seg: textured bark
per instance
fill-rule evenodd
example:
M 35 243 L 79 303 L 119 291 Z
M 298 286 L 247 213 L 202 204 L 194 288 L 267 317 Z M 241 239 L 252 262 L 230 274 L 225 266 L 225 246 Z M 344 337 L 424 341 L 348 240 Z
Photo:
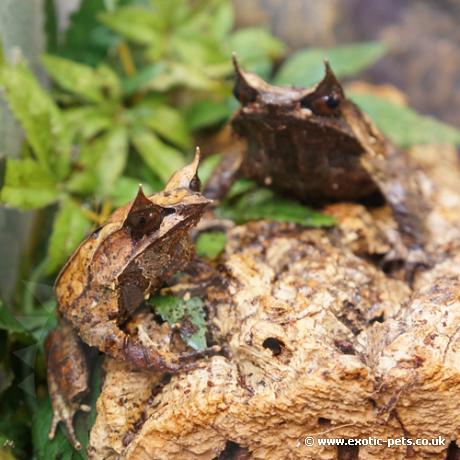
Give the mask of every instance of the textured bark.
M 460 220 L 460 184 L 454 149 L 424 148 L 411 151 L 429 180 L 420 199 L 430 200 L 433 209 L 427 218 L 431 250 L 436 257 L 434 268 L 418 274 L 412 288 L 384 273 L 375 262 L 389 249 L 388 240 L 396 230 L 387 222 L 385 209 L 367 210 L 360 205 L 336 204 L 328 208 L 339 220 L 338 228 L 326 230 L 304 229 L 292 225 L 269 222 L 251 223 L 231 229 L 226 249 L 219 260 L 216 287 L 208 287 L 206 300 L 213 338 L 224 345 L 225 356 L 215 356 L 202 363 L 203 367 L 172 378 L 158 391 L 151 392 L 161 377 L 154 374 L 134 372 L 124 365 L 109 360 L 106 365 L 107 376 L 98 404 L 98 416 L 91 434 L 91 458 L 138 460 L 157 459 L 201 460 L 219 458 L 282 459 L 399 459 L 447 459 L 449 442 L 460 442 L 460 254 L 458 250 Z M 338 438 L 391 437 L 429 438 L 439 436 L 446 438 L 447 446 L 394 447 L 368 446 L 352 449 L 303 445 L 305 436 Z M 140 319 L 151 328 L 155 328 L 152 318 L 145 316 Z M 455 447 L 452 443 L 448 458 L 455 458 Z

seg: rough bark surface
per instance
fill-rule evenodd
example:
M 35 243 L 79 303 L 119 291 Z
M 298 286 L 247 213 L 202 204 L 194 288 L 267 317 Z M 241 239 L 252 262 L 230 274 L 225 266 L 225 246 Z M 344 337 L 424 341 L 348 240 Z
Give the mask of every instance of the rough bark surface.
M 91 434 L 91 458 L 138 460 L 157 459 L 200 460 L 220 458 L 281 459 L 447 459 L 449 442 L 460 442 L 460 255 L 458 250 L 460 222 L 460 183 L 454 150 L 427 148 L 412 151 L 429 179 L 420 198 L 431 201 L 434 209 L 427 218 L 431 252 L 436 256 L 434 268 L 418 274 L 412 287 L 385 274 L 376 262 L 388 249 L 388 240 L 394 230 L 386 224 L 385 209 L 367 210 L 359 205 L 340 204 L 329 208 L 338 218 L 338 228 L 328 230 L 306 229 L 287 224 L 256 221 L 230 230 L 227 246 L 217 265 L 218 284 L 208 288 L 206 300 L 212 336 L 225 347 L 224 356 L 215 356 L 203 362 L 203 367 L 172 378 L 158 391 L 159 375 L 132 371 L 126 366 L 107 359 L 104 387 L 98 402 L 98 416 Z M 447 446 L 365 446 L 350 450 L 335 447 L 305 446 L 305 436 L 339 438 L 445 437 Z M 159 330 L 150 315 L 140 315 L 137 320 L 155 337 Z

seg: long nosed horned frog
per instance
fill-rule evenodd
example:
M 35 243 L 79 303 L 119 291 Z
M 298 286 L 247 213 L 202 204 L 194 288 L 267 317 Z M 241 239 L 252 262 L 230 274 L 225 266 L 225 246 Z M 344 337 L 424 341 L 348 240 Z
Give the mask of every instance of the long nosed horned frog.
M 60 318 L 61 327 L 51 332 L 46 341 L 48 374 L 48 382 L 54 414 L 50 435 L 52 439 L 59 420 L 64 422 L 75 447 L 80 448 L 73 429 L 72 420 L 76 411 L 89 409 L 80 403 L 88 388 L 88 370 L 80 340 L 118 360 L 126 362 L 134 368 L 175 373 L 196 367 L 198 363 L 189 360 L 215 352 L 217 347 L 178 354 L 160 354 L 146 333 L 143 340 L 140 330 L 136 341 L 120 328 L 128 317 L 151 294 L 157 292 L 168 278 L 187 267 L 194 254 L 193 247 L 188 234 L 190 229 L 197 224 L 210 200 L 199 193 L 199 181 L 197 175 L 199 156 L 198 150 L 194 162 L 174 174 L 162 192 L 146 197 L 141 188 L 133 202 L 115 211 L 105 224 L 85 239 L 68 261 L 57 278 L 55 290 Z
M 232 129 L 243 142 L 236 150 L 225 157 L 215 175 L 205 187 L 205 195 L 214 198 L 220 198 L 237 174 L 255 180 L 264 185 L 313 205 L 337 201 L 352 201 L 375 202 L 384 200 L 391 208 L 401 234 L 400 254 L 393 254 L 406 260 L 409 264 L 419 262 L 423 257 L 424 231 L 423 222 L 426 210 L 420 194 L 417 172 L 406 153 L 398 150 L 387 140 L 353 102 L 346 98 L 344 91 L 328 63 L 325 63 L 325 78 L 312 89 L 272 86 L 256 75 L 242 70 L 234 57 L 236 76 L 234 95 L 242 105 L 232 119 Z

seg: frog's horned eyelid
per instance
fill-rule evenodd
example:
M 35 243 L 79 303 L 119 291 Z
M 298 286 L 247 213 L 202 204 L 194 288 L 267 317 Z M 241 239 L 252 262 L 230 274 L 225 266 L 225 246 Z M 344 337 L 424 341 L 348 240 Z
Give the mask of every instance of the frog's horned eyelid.
M 238 57 L 236 51 L 233 51 L 232 54 L 232 61 L 234 68 L 236 74 L 242 74 L 243 72 L 243 71 L 238 61 Z
M 321 81 L 317 84 L 315 91 L 321 88 L 328 87 L 331 91 L 334 90 L 339 93 L 340 96 L 344 98 L 345 97 L 342 85 L 335 74 L 328 60 L 326 59 L 324 60 L 325 70 L 325 75 Z
M 143 188 L 142 184 L 139 184 L 138 191 L 136 196 L 132 202 L 131 207 L 131 209 L 137 206 L 142 203 L 142 204 L 146 204 L 150 203 L 143 190 Z
M 195 149 L 195 153 L 194 158 L 192 164 L 195 169 L 196 174 L 198 172 L 198 168 L 200 164 L 201 160 L 201 151 L 199 146 L 196 146 Z
M 251 74 L 246 75 L 237 64 L 235 70 L 236 75 L 234 84 L 233 89 L 233 94 L 236 99 L 242 104 L 248 104 L 252 103 L 256 101 L 259 95 L 259 91 L 247 76 L 254 77 L 256 76 Z

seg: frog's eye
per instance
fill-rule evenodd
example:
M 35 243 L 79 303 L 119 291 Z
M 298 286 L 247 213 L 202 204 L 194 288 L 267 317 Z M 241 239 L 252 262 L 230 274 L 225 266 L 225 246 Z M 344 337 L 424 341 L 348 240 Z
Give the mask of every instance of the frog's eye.
M 190 190 L 195 192 L 199 192 L 201 188 L 201 182 L 198 176 L 196 175 L 194 176 L 193 176 L 189 184 L 189 188 Z
M 320 95 L 314 98 L 308 97 L 305 98 L 300 101 L 301 107 L 307 108 L 311 110 L 315 115 L 324 116 L 333 116 L 337 114 L 341 104 L 342 100 L 342 96 L 338 91 L 333 91 L 329 93 L 324 95 Z
M 128 228 L 133 238 L 137 240 L 141 238 L 158 230 L 165 216 L 176 210 L 169 208 L 164 208 L 153 203 L 144 194 L 140 186 L 138 193 L 131 206 L 124 221 L 125 228 Z
M 138 239 L 145 235 L 152 233 L 158 230 L 164 217 L 164 214 L 160 207 L 155 206 L 152 208 L 138 209 L 129 213 L 125 222 L 131 233 L 135 239 Z

